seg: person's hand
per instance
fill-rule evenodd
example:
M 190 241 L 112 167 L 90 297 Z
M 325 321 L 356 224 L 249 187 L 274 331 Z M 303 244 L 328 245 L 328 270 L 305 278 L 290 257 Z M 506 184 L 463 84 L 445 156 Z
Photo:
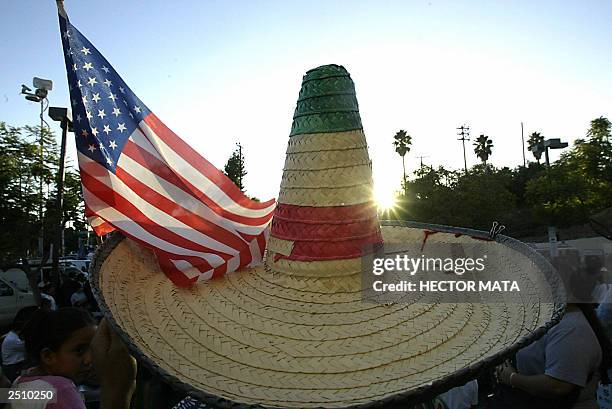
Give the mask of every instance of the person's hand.
M 496 368 L 496 376 L 499 382 L 509 386 L 513 386 L 511 382 L 511 377 L 512 379 L 513 374 L 517 373 L 516 369 L 507 361 L 501 365 Z
M 94 367 L 101 383 L 101 409 L 110 408 L 116 409 L 129 408 L 130 399 L 135 388 L 136 372 L 136 361 L 129 353 L 127 348 L 116 333 L 111 328 L 106 319 L 102 319 L 98 327 L 98 329 L 91 343 L 91 348 Z

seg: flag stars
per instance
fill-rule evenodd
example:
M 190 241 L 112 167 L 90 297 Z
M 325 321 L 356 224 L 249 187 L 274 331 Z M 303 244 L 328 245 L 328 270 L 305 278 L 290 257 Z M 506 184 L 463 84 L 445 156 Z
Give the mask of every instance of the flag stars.
M 88 149 L 92 154 L 96 149 L 95 145 L 91 144 L 90 143 Z
M 111 140 L 109 146 L 110 148 L 114 150 L 115 148 L 116 150 L 117 145 L 115 141 L 116 140 Z
M 110 126 L 108 125 L 104 125 L 104 127 L 103 132 L 107 134 L 108 135 L 111 131 Z
M 63 38 L 66 39 L 70 38 L 71 37 L 70 32 L 71 31 L 67 30 L 63 33 Z
M 77 69 L 77 65 L 75 62 L 72 67 L 73 71 L 77 71 L 78 67 Z
M 86 129 L 83 129 L 81 133 L 82 136 L 86 138 L 90 135 L 89 134 Z
M 82 84 L 80 80 L 77 81 L 77 85 L 80 89 L 82 86 Z
M 117 130 L 121 132 L 121 133 L 128 128 L 125 127 L 125 123 L 119 123 L 118 126 Z
M 129 115 L 133 120 L 134 118 L 134 117 L 132 113 L 130 112 L 129 111 Z
M 101 66 L 103 67 L 101 68 L 104 72 L 108 74 L 109 70 L 109 68 L 105 66 Z
M 95 77 L 87 77 L 90 79 L 87 81 L 88 85 L 93 86 L 95 84 L 97 84 L 97 81 Z
M 139 113 L 141 113 L 141 108 L 137 105 L 133 108 L 134 112 Z
M 80 114 L 77 114 L 76 117 L 76 121 L 80 123 L 82 120 L 82 118 Z
M 96 115 L 102 119 L 106 116 L 104 109 L 100 110 L 98 110 L 98 115 Z
M 116 116 L 117 118 L 121 113 L 120 108 L 119 110 L 116 106 L 113 110 L 112 114 Z
M 112 100 L 114 103 L 117 98 L 117 96 L 115 94 L 111 93 L 110 94 L 108 98 Z
M 83 69 L 87 70 L 88 72 L 91 69 L 93 69 L 93 64 L 90 62 L 88 62 L 83 65 Z
M 113 162 L 111 158 L 107 156 L 106 160 L 108 165 L 113 165 Z
M 92 99 L 96 104 L 101 99 L 99 93 L 94 93 L 92 97 Z
M 84 105 L 87 105 L 88 104 L 87 97 L 85 94 L 82 98 L 82 101 Z
M 112 81 L 111 81 L 107 79 L 106 78 L 104 82 L 103 82 L 106 86 L 110 87 L 112 85 Z
M 90 120 L 94 117 L 93 116 L 90 111 L 86 111 L 86 115 L 89 121 Z
M 120 92 L 123 94 L 125 94 L 125 89 L 123 87 L 119 87 Z
M 84 46 L 81 50 L 81 52 L 85 55 L 91 54 L 90 49 L 85 47 Z
M 91 130 L 92 133 L 96 138 L 98 134 L 99 133 L 96 127 L 93 127 Z

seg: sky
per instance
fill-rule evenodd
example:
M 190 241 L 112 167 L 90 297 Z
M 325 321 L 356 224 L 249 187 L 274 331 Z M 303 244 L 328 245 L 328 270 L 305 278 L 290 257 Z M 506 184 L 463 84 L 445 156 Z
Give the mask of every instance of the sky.
M 468 166 L 478 163 L 471 144 L 480 133 L 490 136 L 494 144 L 491 164 L 512 167 L 522 164 L 521 121 L 527 137 L 533 131 L 569 142 L 584 137 L 591 120 L 600 116 L 612 118 L 611 1 L 305 1 L 173 1 L 65 0 L 65 6 L 72 23 L 94 44 L 142 101 L 176 133 L 217 167 L 222 168 L 239 141 L 242 145 L 248 173 L 244 181 L 248 194 L 266 200 L 278 195 L 288 137 L 303 74 L 311 68 L 330 63 L 346 66 L 355 83 L 360 112 L 372 159 L 377 197 L 387 196 L 400 187 L 403 163 L 392 147 L 393 135 L 402 128 L 412 136 L 413 146 L 405 159 L 409 172 L 419 167 L 421 155 L 425 164 L 456 169 L 463 168 L 463 154 L 456 128 L 466 123 L 471 129 L 472 140 L 466 145 Z M 0 1 L 0 120 L 15 126 L 38 123 L 39 104 L 26 101 L 20 94 L 21 84 L 31 86 L 33 76 L 54 80 L 49 96 L 50 106 L 69 106 L 69 97 L 55 2 L 51 0 Z M 72 134 L 67 147 L 69 161 L 76 167 L 76 150 Z M 59 139 L 60 127 L 47 118 Z M 557 159 L 560 151 L 553 151 L 550 158 Z

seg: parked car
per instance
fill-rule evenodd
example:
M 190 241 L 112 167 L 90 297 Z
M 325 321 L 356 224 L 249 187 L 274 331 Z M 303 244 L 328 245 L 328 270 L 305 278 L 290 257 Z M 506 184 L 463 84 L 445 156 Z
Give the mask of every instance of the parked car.
M 35 298 L 32 292 L 20 289 L 15 285 L 0 276 L 0 327 L 7 327 L 11 325 L 15 317 L 20 310 L 27 307 L 36 306 Z
M 81 268 L 86 266 L 83 262 L 89 263 L 89 261 L 87 260 L 62 260 L 59 262 L 60 284 L 64 277 L 69 277 L 82 282 L 88 280 L 89 274 L 86 268 L 85 271 Z M 44 281 L 46 282 L 51 281 L 52 263 L 48 261 L 42 268 L 42 276 L 38 278 L 38 281 Z M 31 269 L 38 270 L 40 265 L 40 260 L 30 260 L 29 263 Z M 22 269 L 21 263 L 16 263 L 17 269 Z M 80 266 L 73 263 L 76 261 L 83 263 Z
M 0 270 L 0 278 L 2 278 L 15 286 L 20 290 L 26 291 L 31 291 L 28 279 L 26 273 L 20 268 L 10 268 L 5 271 Z
M 60 261 L 60 265 L 73 266 L 77 268 L 81 271 L 87 273 L 89 270 L 90 260 L 82 259 L 63 259 Z

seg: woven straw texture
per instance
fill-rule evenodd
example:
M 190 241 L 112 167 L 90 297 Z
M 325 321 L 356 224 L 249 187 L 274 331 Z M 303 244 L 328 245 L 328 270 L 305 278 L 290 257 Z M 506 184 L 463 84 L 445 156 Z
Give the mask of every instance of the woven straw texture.
M 372 199 L 372 179 L 371 162 L 369 158 L 365 136 L 362 130 L 344 132 L 307 134 L 292 137 L 289 142 L 278 201 L 282 203 L 306 206 L 341 206 L 364 203 Z
M 261 268 L 231 274 L 206 284 L 186 289 L 175 288 L 158 268 L 153 254 L 126 239 L 109 254 L 100 254 L 94 268 L 98 294 L 116 322 L 129 337 L 134 348 L 157 364 L 170 379 L 195 386 L 203 400 L 209 393 L 237 402 L 278 407 L 343 407 L 367 403 L 426 386 L 458 371 L 494 358 L 531 333 L 550 324 L 559 306 L 553 304 L 553 289 L 541 285 L 546 281 L 530 257 L 500 243 L 491 241 L 490 246 L 501 246 L 507 253 L 508 264 L 499 267 L 534 285 L 523 293 L 524 303 L 505 303 L 501 294 L 499 304 L 436 304 L 436 299 L 412 300 L 388 306 L 361 302 L 359 266 L 352 275 L 344 271 L 341 276 L 315 275 L 308 272 L 308 265 L 321 263 L 284 262 L 291 274 Z M 383 230 L 385 241 L 417 242 L 423 238 L 423 229 L 386 226 Z M 427 242 L 470 242 L 468 235 L 457 238 L 454 234 L 435 234 Z
M 290 136 L 312 133 L 338 132 L 358 129 L 362 128 L 354 86 L 349 74 L 344 67 L 336 65 L 327 65 L 308 71 L 304 77 L 293 119 Z

